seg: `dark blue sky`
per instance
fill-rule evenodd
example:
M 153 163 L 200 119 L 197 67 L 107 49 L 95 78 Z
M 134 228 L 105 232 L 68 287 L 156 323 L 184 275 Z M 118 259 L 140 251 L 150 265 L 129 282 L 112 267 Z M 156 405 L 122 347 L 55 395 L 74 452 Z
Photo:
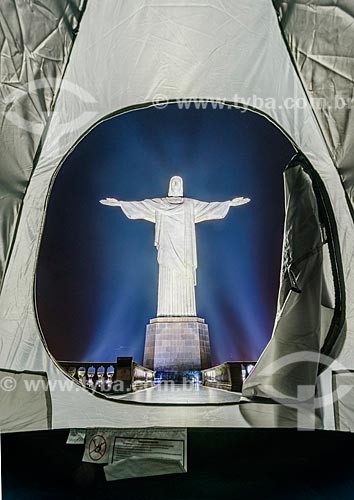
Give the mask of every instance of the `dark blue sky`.
M 207 222 L 197 225 L 198 270 L 196 295 L 198 316 L 205 318 L 209 326 L 214 364 L 228 360 L 257 359 L 270 337 L 274 320 L 279 279 L 284 211 L 282 172 L 294 152 L 289 142 L 275 126 L 259 115 L 234 109 L 179 110 L 175 104 L 162 110 L 151 108 L 127 113 L 102 123 L 83 139 L 64 163 L 55 181 L 48 208 L 37 272 L 37 303 L 40 321 L 50 350 L 59 360 L 114 361 L 117 355 L 132 355 L 138 362 L 142 361 L 146 324 L 156 315 L 157 295 L 157 266 L 153 223 L 128 220 L 119 208 L 101 206 L 97 201 L 108 196 L 128 200 L 167 196 L 169 177 L 180 174 L 184 180 L 185 196 L 210 201 L 222 201 L 238 196 L 250 196 L 253 202 L 243 207 L 232 208 L 224 220 Z

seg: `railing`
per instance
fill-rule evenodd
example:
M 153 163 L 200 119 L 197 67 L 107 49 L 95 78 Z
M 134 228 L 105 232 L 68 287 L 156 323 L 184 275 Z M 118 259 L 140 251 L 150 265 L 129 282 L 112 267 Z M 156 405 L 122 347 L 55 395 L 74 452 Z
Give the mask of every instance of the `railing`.
M 243 383 L 247 377 L 252 371 L 256 363 L 255 361 L 232 362 L 226 362 L 220 365 L 208 369 L 202 370 L 202 384 L 206 386 L 237 392 L 241 392 Z
M 154 376 L 155 372 L 138 364 L 130 357 L 118 357 L 116 363 L 81 362 L 63 361 L 59 362 L 64 371 L 77 380 L 85 387 L 90 390 L 105 393 L 111 393 L 120 394 L 140 390 L 154 385 Z

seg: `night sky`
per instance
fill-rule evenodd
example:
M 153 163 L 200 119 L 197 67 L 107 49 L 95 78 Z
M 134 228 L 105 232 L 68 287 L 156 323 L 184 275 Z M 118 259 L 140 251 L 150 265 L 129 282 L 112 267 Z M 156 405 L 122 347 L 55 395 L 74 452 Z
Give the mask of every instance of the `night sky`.
M 157 266 L 153 224 L 143 221 L 133 221 L 126 218 L 121 210 L 99 204 L 99 200 L 108 196 L 124 200 L 134 200 L 166 196 L 170 177 L 177 174 L 184 178 L 184 196 L 209 201 L 222 201 L 238 196 L 249 196 L 253 202 L 241 207 L 231 208 L 225 220 L 204 222 L 196 226 L 198 259 L 196 299 L 198 316 L 204 318 L 209 325 L 213 363 L 220 363 L 227 360 L 256 360 L 271 336 L 275 313 L 279 280 L 284 212 L 284 201 L 282 172 L 294 153 L 291 144 L 275 126 L 259 115 L 234 109 L 181 110 L 174 104 L 163 109 L 151 108 L 130 112 L 101 123 L 84 138 L 64 163 L 55 181 L 49 203 L 37 271 L 37 304 L 40 322 L 50 350 L 58 360 L 97 361 L 114 361 L 117 356 L 133 356 L 137 362 L 142 362 L 146 324 L 156 315 L 157 299 Z

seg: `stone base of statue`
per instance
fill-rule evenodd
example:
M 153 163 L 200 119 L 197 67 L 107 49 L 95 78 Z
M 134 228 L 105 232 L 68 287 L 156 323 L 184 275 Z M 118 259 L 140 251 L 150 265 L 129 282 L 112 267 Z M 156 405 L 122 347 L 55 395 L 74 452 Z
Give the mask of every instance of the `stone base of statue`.
M 195 317 L 158 317 L 151 320 L 146 329 L 146 337 L 144 353 L 144 366 L 159 372 L 169 372 L 180 373 L 208 368 L 211 366 L 210 346 L 208 326 L 203 319 Z

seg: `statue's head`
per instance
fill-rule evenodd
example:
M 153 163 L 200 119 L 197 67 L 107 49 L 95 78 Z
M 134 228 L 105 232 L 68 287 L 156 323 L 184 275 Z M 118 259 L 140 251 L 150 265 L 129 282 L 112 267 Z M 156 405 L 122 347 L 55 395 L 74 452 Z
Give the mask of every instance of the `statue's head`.
M 172 176 L 169 183 L 169 187 L 168 196 L 171 197 L 183 197 L 183 179 L 179 176 Z

